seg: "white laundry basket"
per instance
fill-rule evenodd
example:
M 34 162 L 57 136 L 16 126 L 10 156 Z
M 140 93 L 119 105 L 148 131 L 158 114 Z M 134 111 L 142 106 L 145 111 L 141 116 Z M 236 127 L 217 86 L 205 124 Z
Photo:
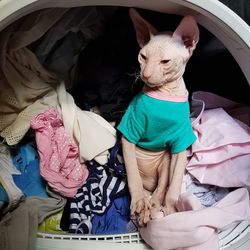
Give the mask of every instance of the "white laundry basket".
M 136 7 L 165 13 L 182 15 L 191 14 L 195 16 L 197 21 L 220 40 L 236 60 L 250 85 L 250 27 L 238 16 L 231 10 L 217 0 L 0 0 L 0 31 L 14 21 L 27 14 L 36 10 L 53 7 L 69 7 L 103 5 L 117 6 Z M 106 249 L 150 249 L 142 240 L 138 233 L 117 235 L 93 235 L 89 236 L 62 234 L 51 234 L 39 233 L 36 246 L 36 250 L 64 250 L 68 249 L 72 250 L 85 249 L 105 250 Z M 240 250 L 250 250 L 250 223 L 245 221 L 230 229 L 219 233 L 220 242 L 220 248 L 227 250 L 239 249 Z

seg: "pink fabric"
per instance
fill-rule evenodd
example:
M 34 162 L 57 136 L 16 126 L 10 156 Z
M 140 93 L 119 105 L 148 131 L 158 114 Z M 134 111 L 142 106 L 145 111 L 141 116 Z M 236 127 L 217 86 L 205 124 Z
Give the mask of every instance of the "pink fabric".
M 193 128 L 196 135 L 197 139 L 191 147 L 189 154 L 191 155 L 186 170 L 203 184 L 210 184 L 225 187 L 237 187 L 250 186 L 250 128 L 244 124 L 236 121 L 221 108 L 216 108 L 218 109 L 205 110 L 201 116 L 199 121 L 193 122 Z
M 88 175 L 87 167 L 79 162 L 78 147 L 73 143 L 68 134 L 66 134 L 61 116 L 56 109 L 53 108 L 34 117 L 31 122 L 31 127 L 35 130 L 37 147 L 40 158 L 40 170 L 41 174 L 48 183 L 53 189 L 55 191 L 66 197 L 73 197 L 77 191 L 84 183 Z
M 249 193 L 246 188 L 239 188 L 229 194 L 212 207 L 206 208 L 201 208 L 201 204 L 194 195 L 187 193 L 182 194 L 179 199 L 178 210 L 181 211 L 165 217 L 152 220 L 148 222 L 147 227 L 140 228 L 140 233 L 143 239 L 155 250 L 169 250 L 179 248 L 183 250 L 214 250 L 219 249 L 218 238 L 217 234 L 218 230 L 224 230 L 244 220 L 250 219 Z

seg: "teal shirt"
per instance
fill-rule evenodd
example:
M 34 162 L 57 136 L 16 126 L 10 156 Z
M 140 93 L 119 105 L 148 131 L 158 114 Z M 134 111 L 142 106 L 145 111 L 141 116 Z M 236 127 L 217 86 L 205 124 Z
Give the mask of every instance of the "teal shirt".
M 140 92 L 132 101 L 117 128 L 127 140 L 136 145 L 147 150 L 157 151 L 169 149 L 171 153 L 178 153 L 188 148 L 196 139 L 195 135 L 192 128 L 190 118 L 189 104 L 188 100 L 184 102 L 175 102 L 156 99 L 147 95 L 142 92 Z

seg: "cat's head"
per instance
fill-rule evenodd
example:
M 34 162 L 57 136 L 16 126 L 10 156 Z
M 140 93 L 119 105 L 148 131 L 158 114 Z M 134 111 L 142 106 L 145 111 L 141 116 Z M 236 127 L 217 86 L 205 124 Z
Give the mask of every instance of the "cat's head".
M 189 15 L 184 17 L 174 32 L 158 32 L 151 24 L 141 17 L 135 9 L 131 8 L 130 11 L 130 16 L 134 26 L 136 33 L 137 40 L 141 48 L 138 57 L 141 69 L 141 79 L 150 87 L 157 87 L 179 79 L 183 76 L 186 64 L 193 52 L 199 39 L 199 29 L 194 17 Z

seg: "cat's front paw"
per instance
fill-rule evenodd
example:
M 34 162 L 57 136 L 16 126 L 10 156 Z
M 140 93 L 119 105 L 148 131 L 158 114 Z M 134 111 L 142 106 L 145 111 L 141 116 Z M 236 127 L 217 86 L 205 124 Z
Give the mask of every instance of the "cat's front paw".
M 151 207 L 150 203 L 147 197 L 143 197 L 141 198 L 133 200 L 134 199 L 132 199 L 130 207 L 131 215 L 132 216 L 140 215 L 142 212 L 143 211 L 149 210 Z
M 145 227 L 148 221 L 152 219 L 151 218 L 150 209 L 145 209 L 147 210 L 142 210 L 140 214 L 138 215 L 137 219 L 137 223 L 139 227 Z
M 162 213 L 163 211 L 164 216 L 170 215 L 171 214 L 177 212 L 176 206 L 178 199 L 170 198 L 166 197 L 164 202 L 164 206 L 161 209 Z
M 139 227 L 144 227 L 150 219 L 150 213 L 151 205 L 147 196 L 143 195 L 142 197 L 136 199 L 132 199 L 130 207 L 131 220 L 132 219 L 136 220 L 137 223 Z
M 162 206 L 162 199 L 158 198 L 152 197 L 150 201 L 151 206 L 150 211 L 150 218 L 153 219 L 157 218 Z

